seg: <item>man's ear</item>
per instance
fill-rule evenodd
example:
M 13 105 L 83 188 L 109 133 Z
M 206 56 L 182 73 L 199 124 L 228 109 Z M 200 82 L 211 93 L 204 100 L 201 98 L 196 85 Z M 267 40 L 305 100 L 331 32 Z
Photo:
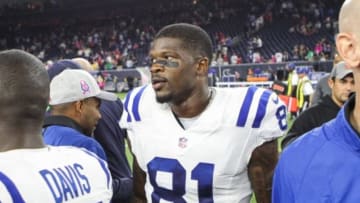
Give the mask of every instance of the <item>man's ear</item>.
M 335 78 L 333 79 L 330 77 L 329 76 L 328 83 L 328 84 L 331 90 L 333 87 L 335 82 Z
M 346 63 L 352 67 L 359 67 L 360 63 L 360 52 L 358 43 L 355 35 L 348 33 L 339 33 L 336 37 L 336 44 L 337 50 L 339 54 Z
M 74 106 L 75 110 L 77 113 L 81 113 L 82 111 L 83 105 L 83 101 L 76 101 L 75 103 L 74 101 Z
M 206 75 L 207 77 L 208 73 L 209 63 L 209 59 L 206 57 L 204 57 L 200 59 L 198 63 L 197 70 L 198 75 Z

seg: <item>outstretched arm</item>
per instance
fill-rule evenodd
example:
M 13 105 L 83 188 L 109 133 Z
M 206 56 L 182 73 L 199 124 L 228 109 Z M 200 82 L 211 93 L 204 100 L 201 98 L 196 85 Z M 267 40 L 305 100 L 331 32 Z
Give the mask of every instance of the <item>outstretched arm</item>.
M 271 192 L 273 172 L 278 160 L 277 140 L 272 140 L 274 141 L 267 142 L 257 147 L 252 153 L 251 159 L 248 165 L 248 176 L 250 181 L 258 203 L 271 203 Z
M 134 157 L 133 168 L 133 172 L 134 190 L 134 196 L 132 202 L 133 203 L 145 203 L 147 202 L 144 188 L 145 186 L 146 179 L 146 175 L 144 171 L 139 166 L 135 156 Z

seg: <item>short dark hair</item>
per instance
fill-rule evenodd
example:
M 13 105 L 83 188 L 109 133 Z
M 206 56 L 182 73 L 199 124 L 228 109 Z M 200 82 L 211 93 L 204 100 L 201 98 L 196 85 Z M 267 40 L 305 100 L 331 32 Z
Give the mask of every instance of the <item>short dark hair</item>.
M 164 27 L 156 34 L 154 40 L 165 37 L 180 39 L 183 43 L 184 48 L 191 51 L 194 51 L 194 53 L 202 56 L 206 56 L 209 60 L 209 64 L 212 59 L 212 42 L 210 37 L 207 32 L 200 27 L 195 25 L 184 23 L 177 23 L 175 24 L 171 24 Z
M 1 93 L 0 100 L 0 113 L 1 119 L 5 122 L 18 123 L 19 126 L 24 120 L 30 120 L 38 122 L 42 121 L 48 104 L 49 96 L 49 78 L 44 65 L 38 58 L 24 51 L 13 49 L 13 50 L 0 51 L 0 89 Z

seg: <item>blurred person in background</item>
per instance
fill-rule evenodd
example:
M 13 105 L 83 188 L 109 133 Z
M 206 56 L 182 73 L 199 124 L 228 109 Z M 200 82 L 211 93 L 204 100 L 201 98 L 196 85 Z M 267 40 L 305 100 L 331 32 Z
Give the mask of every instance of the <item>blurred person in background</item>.
M 360 130 L 360 39 L 359 19 L 360 1 L 356 0 L 345 0 L 340 10 L 339 17 L 339 32 L 336 37 L 336 43 L 337 51 L 345 62 L 353 71 L 355 93 L 342 107 L 336 117 L 332 120 L 315 129 L 308 132 L 300 138 L 296 140 L 283 151 L 275 171 L 273 185 L 272 202 L 278 203 L 301 202 L 358 202 L 360 198 L 360 177 L 358 173 L 360 164 L 360 140 L 359 136 Z
M 311 81 L 308 76 L 309 71 L 309 67 L 300 67 L 297 69 L 298 79 L 299 77 L 298 82 L 296 89 L 296 97 L 297 101 L 298 113 L 300 113 L 302 112 L 310 106 L 311 99 L 314 92 Z
M 347 67 L 344 61 L 337 63 L 333 68 L 329 76 L 328 85 L 331 91 L 330 95 L 326 95 L 318 104 L 307 109 L 298 116 L 291 127 L 286 136 L 282 141 L 282 148 L 283 148 L 305 133 L 315 128 L 320 126 L 324 123 L 336 117 L 336 116 L 340 109 L 348 99 L 353 91 L 354 87 L 354 81 L 353 74 L 351 69 Z
M 121 116 L 123 112 L 123 104 L 119 98 L 117 98 L 116 101 L 102 101 L 100 107 L 101 119 L 99 120 L 93 133 L 94 138 L 98 141 L 103 148 L 107 157 L 107 159 L 112 178 L 113 178 L 113 194 L 112 203 L 126 203 L 130 201 L 132 195 L 133 185 L 132 174 L 126 155 L 125 151 L 126 141 L 126 131 L 120 128 L 119 123 Z M 79 65 L 82 69 L 87 70 L 91 70 L 91 65 L 88 60 L 81 58 L 75 58 L 71 60 Z
M 311 106 L 313 106 L 321 102 L 324 96 L 325 97 L 327 95 L 331 95 L 331 88 L 330 90 L 329 84 L 330 74 L 326 74 L 326 75 L 319 79 L 319 80 L 315 88 L 315 91 L 312 97 L 311 104 Z M 334 68 L 336 64 L 342 61 L 341 57 L 337 54 L 336 53 L 334 57 L 333 68 Z
M 287 94 L 285 95 L 292 97 L 296 97 L 296 92 L 298 81 L 298 75 L 296 71 L 296 65 L 293 63 L 288 63 L 286 67 L 287 73 Z

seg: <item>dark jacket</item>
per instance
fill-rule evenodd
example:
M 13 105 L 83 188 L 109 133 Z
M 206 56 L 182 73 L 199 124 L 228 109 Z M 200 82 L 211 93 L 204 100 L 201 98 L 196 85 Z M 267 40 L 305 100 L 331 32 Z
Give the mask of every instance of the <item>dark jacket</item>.
M 84 148 L 94 153 L 99 157 L 106 161 L 106 156 L 104 151 L 101 145 L 94 139 L 85 135 L 82 129 L 76 122 L 69 118 L 64 116 L 46 116 L 43 127 L 43 137 L 44 141 L 47 145 L 58 146 L 73 146 L 77 147 Z
M 322 124 L 335 118 L 340 109 L 340 107 L 332 100 L 331 96 L 327 95 L 323 97 L 320 103 L 307 109 L 298 116 L 295 120 L 291 128 L 288 132 L 286 136 L 281 143 L 281 147 L 284 148 L 296 139 L 305 133 L 313 129 L 322 125 Z
M 113 180 L 113 196 L 112 203 L 122 203 L 129 202 L 132 195 L 133 185 L 132 175 L 127 158 L 125 152 L 125 137 L 126 133 L 120 128 L 119 123 L 123 110 L 123 106 L 122 102 L 118 99 L 117 101 L 107 101 L 103 100 L 101 103 L 100 110 L 102 118 L 98 122 L 94 134 L 95 139 L 100 143 L 104 150 L 107 156 L 108 164 Z

